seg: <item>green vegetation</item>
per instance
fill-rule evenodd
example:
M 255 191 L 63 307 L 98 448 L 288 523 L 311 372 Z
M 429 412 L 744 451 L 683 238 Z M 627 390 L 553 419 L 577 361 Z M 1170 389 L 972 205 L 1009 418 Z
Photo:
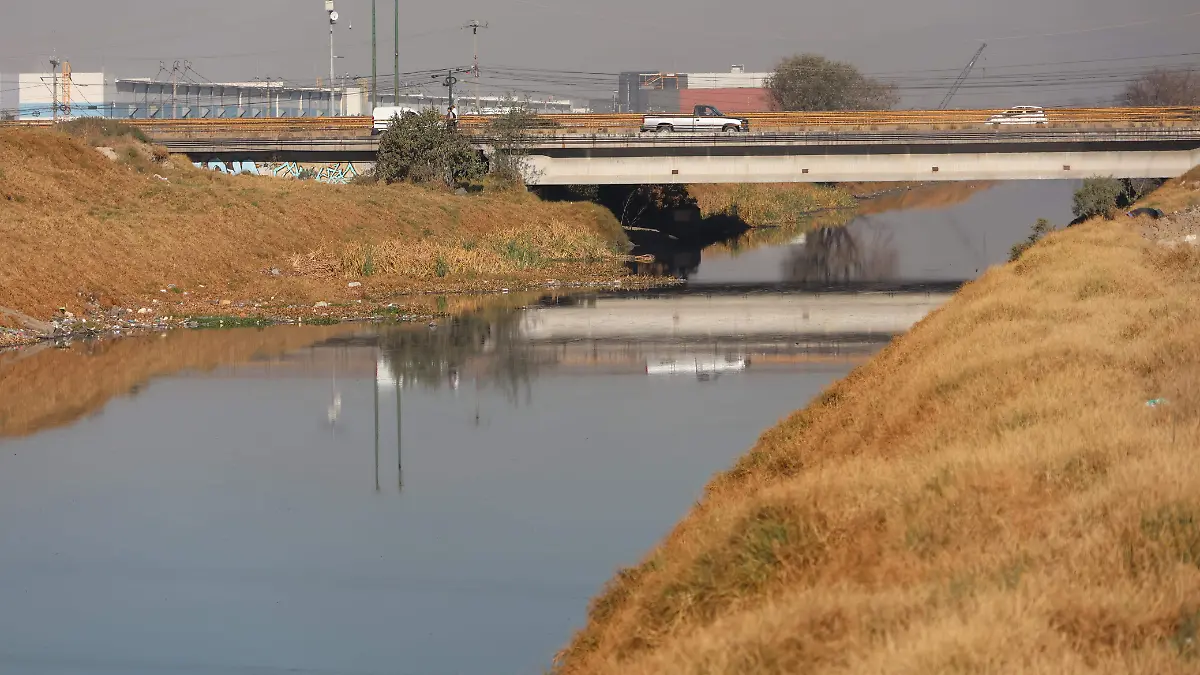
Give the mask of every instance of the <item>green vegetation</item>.
M 1085 219 L 1100 216 L 1112 220 L 1118 207 L 1118 202 L 1125 191 L 1125 186 L 1117 179 L 1110 177 L 1097 177 L 1085 179 L 1083 186 L 1074 193 L 1073 213 L 1078 218 Z
M 1031 233 L 1026 240 L 1011 247 L 1009 261 L 1014 262 L 1019 259 L 1022 254 L 1048 234 L 1058 229 L 1058 227 L 1045 218 L 1039 218 L 1035 224 L 1031 227 Z
M 243 317 L 227 315 L 216 315 L 212 316 L 201 316 L 189 318 L 186 323 L 191 327 L 198 329 L 211 329 L 256 327 L 260 328 L 273 325 L 273 322 L 262 317 Z
M 484 167 L 479 155 L 465 135 L 448 126 L 437 111 L 431 109 L 416 115 L 394 117 L 388 129 L 380 137 L 378 157 L 374 173 L 377 178 L 388 183 L 405 182 L 421 184 L 440 182 L 451 186 L 464 184 L 482 178 Z
M 892 109 L 899 101 L 895 87 L 867 77 L 851 64 L 831 60 L 816 54 L 803 54 L 783 59 L 766 83 L 774 103 L 780 110 L 795 111 L 874 110 Z

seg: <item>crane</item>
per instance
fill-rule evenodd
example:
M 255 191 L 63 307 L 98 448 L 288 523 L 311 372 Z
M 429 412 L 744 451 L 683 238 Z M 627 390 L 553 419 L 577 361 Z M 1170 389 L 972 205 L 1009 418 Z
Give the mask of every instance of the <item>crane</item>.
M 978 59 L 988 44 L 982 43 L 980 47 L 954 82 L 951 88 L 941 102 L 938 109 L 944 110 L 967 78 L 974 67 Z

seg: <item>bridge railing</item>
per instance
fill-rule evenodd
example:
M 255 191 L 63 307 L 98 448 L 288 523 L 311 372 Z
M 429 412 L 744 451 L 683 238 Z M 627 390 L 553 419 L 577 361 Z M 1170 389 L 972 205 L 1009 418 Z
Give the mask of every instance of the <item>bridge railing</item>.
M 878 130 L 891 129 L 949 129 L 984 126 L 999 110 L 759 112 L 729 114 L 749 118 L 751 131 L 768 131 L 836 129 Z M 297 137 L 368 135 L 374 125 L 371 117 L 173 119 L 169 120 L 124 120 L 155 137 L 184 136 L 246 136 L 275 135 L 282 138 Z M 1132 107 L 1128 108 L 1046 108 L 1047 127 L 1118 127 L 1200 125 L 1200 107 Z M 642 119 L 641 114 L 550 114 L 537 116 L 531 133 L 541 135 L 574 134 L 633 134 L 639 131 Z M 491 117 L 471 115 L 460 118 L 460 126 L 469 133 L 484 134 Z M 0 122 L 0 128 L 16 126 L 46 126 L 52 124 L 49 120 Z

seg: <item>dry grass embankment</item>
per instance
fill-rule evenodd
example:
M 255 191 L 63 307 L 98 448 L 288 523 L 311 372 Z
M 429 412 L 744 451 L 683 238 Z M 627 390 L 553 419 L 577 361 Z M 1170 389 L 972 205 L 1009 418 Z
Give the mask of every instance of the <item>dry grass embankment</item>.
M 991 270 L 849 377 L 768 432 L 735 467 L 712 480 L 701 503 L 640 565 L 620 572 L 592 604 L 588 623 L 561 655 L 556 673 L 706 673 L 1141 673 L 1163 675 L 1200 672 L 1200 336 L 1200 255 L 1194 247 L 1163 248 L 1144 241 L 1127 221 L 1089 223 L 1050 235 L 1014 263 Z M 1175 199 L 1176 180 L 1157 200 Z
M 0 305 L 47 319 L 60 305 L 81 314 L 92 297 L 103 309 L 113 304 L 136 309 L 158 299 L 176 316 L 224 299 L 305 304 L 320 300 L 335 302 L 424 290 L 482 290 L 556 279 L 560 281 L 610 279 L 623 274 L 618 257 L 627 241 L 613 215 L 592 204 L 548 204 L 523 191 L 491 191 L 465 196 L 413 186 L 354 185 L 342 186 L 251 176 L 228 176 L 200 169 L 126 136 L 94 135 L 89 144 L 52 130 L 7 130 L 0 133 L 0 279 Z M 110 160 L 89 145 L 113 146 L 116 160 Z M 347 282 L 360 280 L 364 287 L 350 294 Z M 159 293 L 173 284 L 171 296 Z

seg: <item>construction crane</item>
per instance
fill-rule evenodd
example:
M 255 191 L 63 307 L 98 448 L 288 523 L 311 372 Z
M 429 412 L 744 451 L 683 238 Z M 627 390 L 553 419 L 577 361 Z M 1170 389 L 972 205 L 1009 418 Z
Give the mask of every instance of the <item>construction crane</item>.
M 939 105 L 939 110 L 945 110 L 950 101 L 965 81 L 973 69 L 978 59 L 985 49 L 988 44 L 982 43 L 980 47 L 954 82 L 952 86 Z

